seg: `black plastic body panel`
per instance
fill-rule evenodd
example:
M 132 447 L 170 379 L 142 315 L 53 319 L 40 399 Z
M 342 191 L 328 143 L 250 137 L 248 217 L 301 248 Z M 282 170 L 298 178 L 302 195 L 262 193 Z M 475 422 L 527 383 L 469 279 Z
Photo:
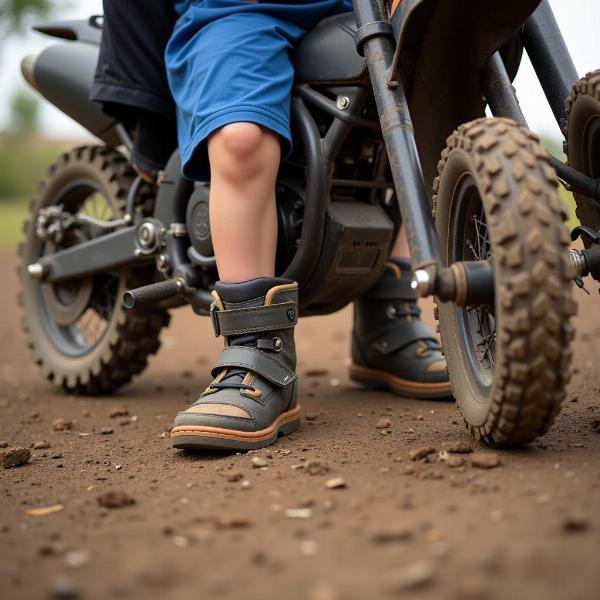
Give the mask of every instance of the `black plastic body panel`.
M 355 15 L 351 12 L 325 18 L 305 36 L 296 49 L 293 59 L 297 82 L 328 83 L 367 81 L 368 76 L 366 62 L 357 52 L 354 37 L 357 29 Z

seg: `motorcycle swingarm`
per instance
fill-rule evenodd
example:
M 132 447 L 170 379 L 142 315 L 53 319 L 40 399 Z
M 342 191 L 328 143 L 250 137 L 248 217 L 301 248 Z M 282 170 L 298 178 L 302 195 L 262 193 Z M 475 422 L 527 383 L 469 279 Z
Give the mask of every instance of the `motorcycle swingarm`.
M 143 248 L 139 241 L 139 226 L 130 226 L 77 245 L 40 258 L 38 262 L 28 266 L 28 272 L 33 277 L 41 279 L 45 282 L 52 283 L 86 276 L 101 272 L 107 272 L 125 267 L 138 265 L 142 262 L 153 258 L 152 253 L 148 248 Z

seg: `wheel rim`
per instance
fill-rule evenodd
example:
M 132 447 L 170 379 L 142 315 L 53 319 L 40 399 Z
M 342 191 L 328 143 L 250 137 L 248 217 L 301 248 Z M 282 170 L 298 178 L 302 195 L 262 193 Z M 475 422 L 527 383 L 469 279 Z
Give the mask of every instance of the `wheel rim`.
M 456 207 L 453 212 L 454 244 L 450 251 L 449 260 L 450 264 L 457 261 L 479 261 L 483 260 L 494 261 L 484 209 L 476 182 L 471 175 L 467 173 L 458 183 L 453 201 Z M 493 381 L 496 358 L 496 325 L 492 308 L 485 306 L 476 307 L 455 307 L 458 317 L 457 321 L 464 344 L 465 361 L 472 376 L 471 379 L 479 389 L 478 398 L 489 398 Z
M 44 326 L 51 341 L 65 355 L 79 357 L 89 353 L 99 344 L 106 333 L 114 314 L 119 290 L 120 277 L 118 273 L 103 273 L 92 276 L 54 284 L 42 283 L 37 284 L 37 296 Z M 97 183 L 91 180 L 77 180 L 67 185 L 52 198 L 52 205 L 62 206 L 64 211 L 73 214 L 79 213 L 102 220 L 108 220 L 115 217 L 115 211 L 107 197 Z M 101 231 L 89 225 L 76 225 L 68 230 L 63 241 L 58 244 L 48 241 L 39 241 L 38 256 L 44 256 L 99 236 Z

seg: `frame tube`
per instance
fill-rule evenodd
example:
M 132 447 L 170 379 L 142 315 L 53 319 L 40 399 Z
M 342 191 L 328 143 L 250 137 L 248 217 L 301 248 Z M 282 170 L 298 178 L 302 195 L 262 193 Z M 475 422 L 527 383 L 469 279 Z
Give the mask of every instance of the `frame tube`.
M 414 269 L 423 269 L 428 267 L 441 266 L 441 255 L 437 236 L 431 215 L 431 210 L 417 150 L 406 97 L 401 83 L 396 87 L 388 87 L 388 72 L 394 56 L 394 43 L 386 34 L 370 36 L 361 43 L 366 58 L 372 86 L 379 115 L 403 222 L 406 228 Z M 378 22 L 387 22 L 381 2 L 374 0 L 354 0 L 353 5 L 359 31 L 367 25 Z
M 543 0 L 538 8 L 526 22 L 524 27 L 522 36 L 523 42 L 558 124 L 561 128 L 566 117 L 565 102 L 571 92 L 572 87 L 579 77 L 553 13 L 548 0 Z

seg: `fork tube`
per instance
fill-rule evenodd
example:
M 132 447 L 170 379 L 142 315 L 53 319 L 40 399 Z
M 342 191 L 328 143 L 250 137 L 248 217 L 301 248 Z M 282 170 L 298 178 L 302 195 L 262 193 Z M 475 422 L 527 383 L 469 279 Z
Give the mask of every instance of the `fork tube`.
M 395 87 L 388 86 L 388 70 L 393 61 L 394 49 L 393 38 L 388 34 L 382 33 L 366 38 L 362 44 L 362 50 L 366 59 L 390 164 L 403 223 L 406 229 L 414 270 L 434 266 L 441 266 L 441 257 L 439 243 L 431 214 L 431 208 L 419 159 L 407 102 L 401 82 Z M 356 40 L 360 40 L 361 28 L 377 23 L 388 23 L 382 3 L 377 0 L 354 0 L 353 5 L 358 28 Z
M 570 94 L 572 87 L 579 77 L 551 8 L 548 0 L 543 0 L 540 5 L 525 24 L 522 37 L 524 45 L 556 119 L 561 128 L 566 117 L 565 108 L 565 101 Z

